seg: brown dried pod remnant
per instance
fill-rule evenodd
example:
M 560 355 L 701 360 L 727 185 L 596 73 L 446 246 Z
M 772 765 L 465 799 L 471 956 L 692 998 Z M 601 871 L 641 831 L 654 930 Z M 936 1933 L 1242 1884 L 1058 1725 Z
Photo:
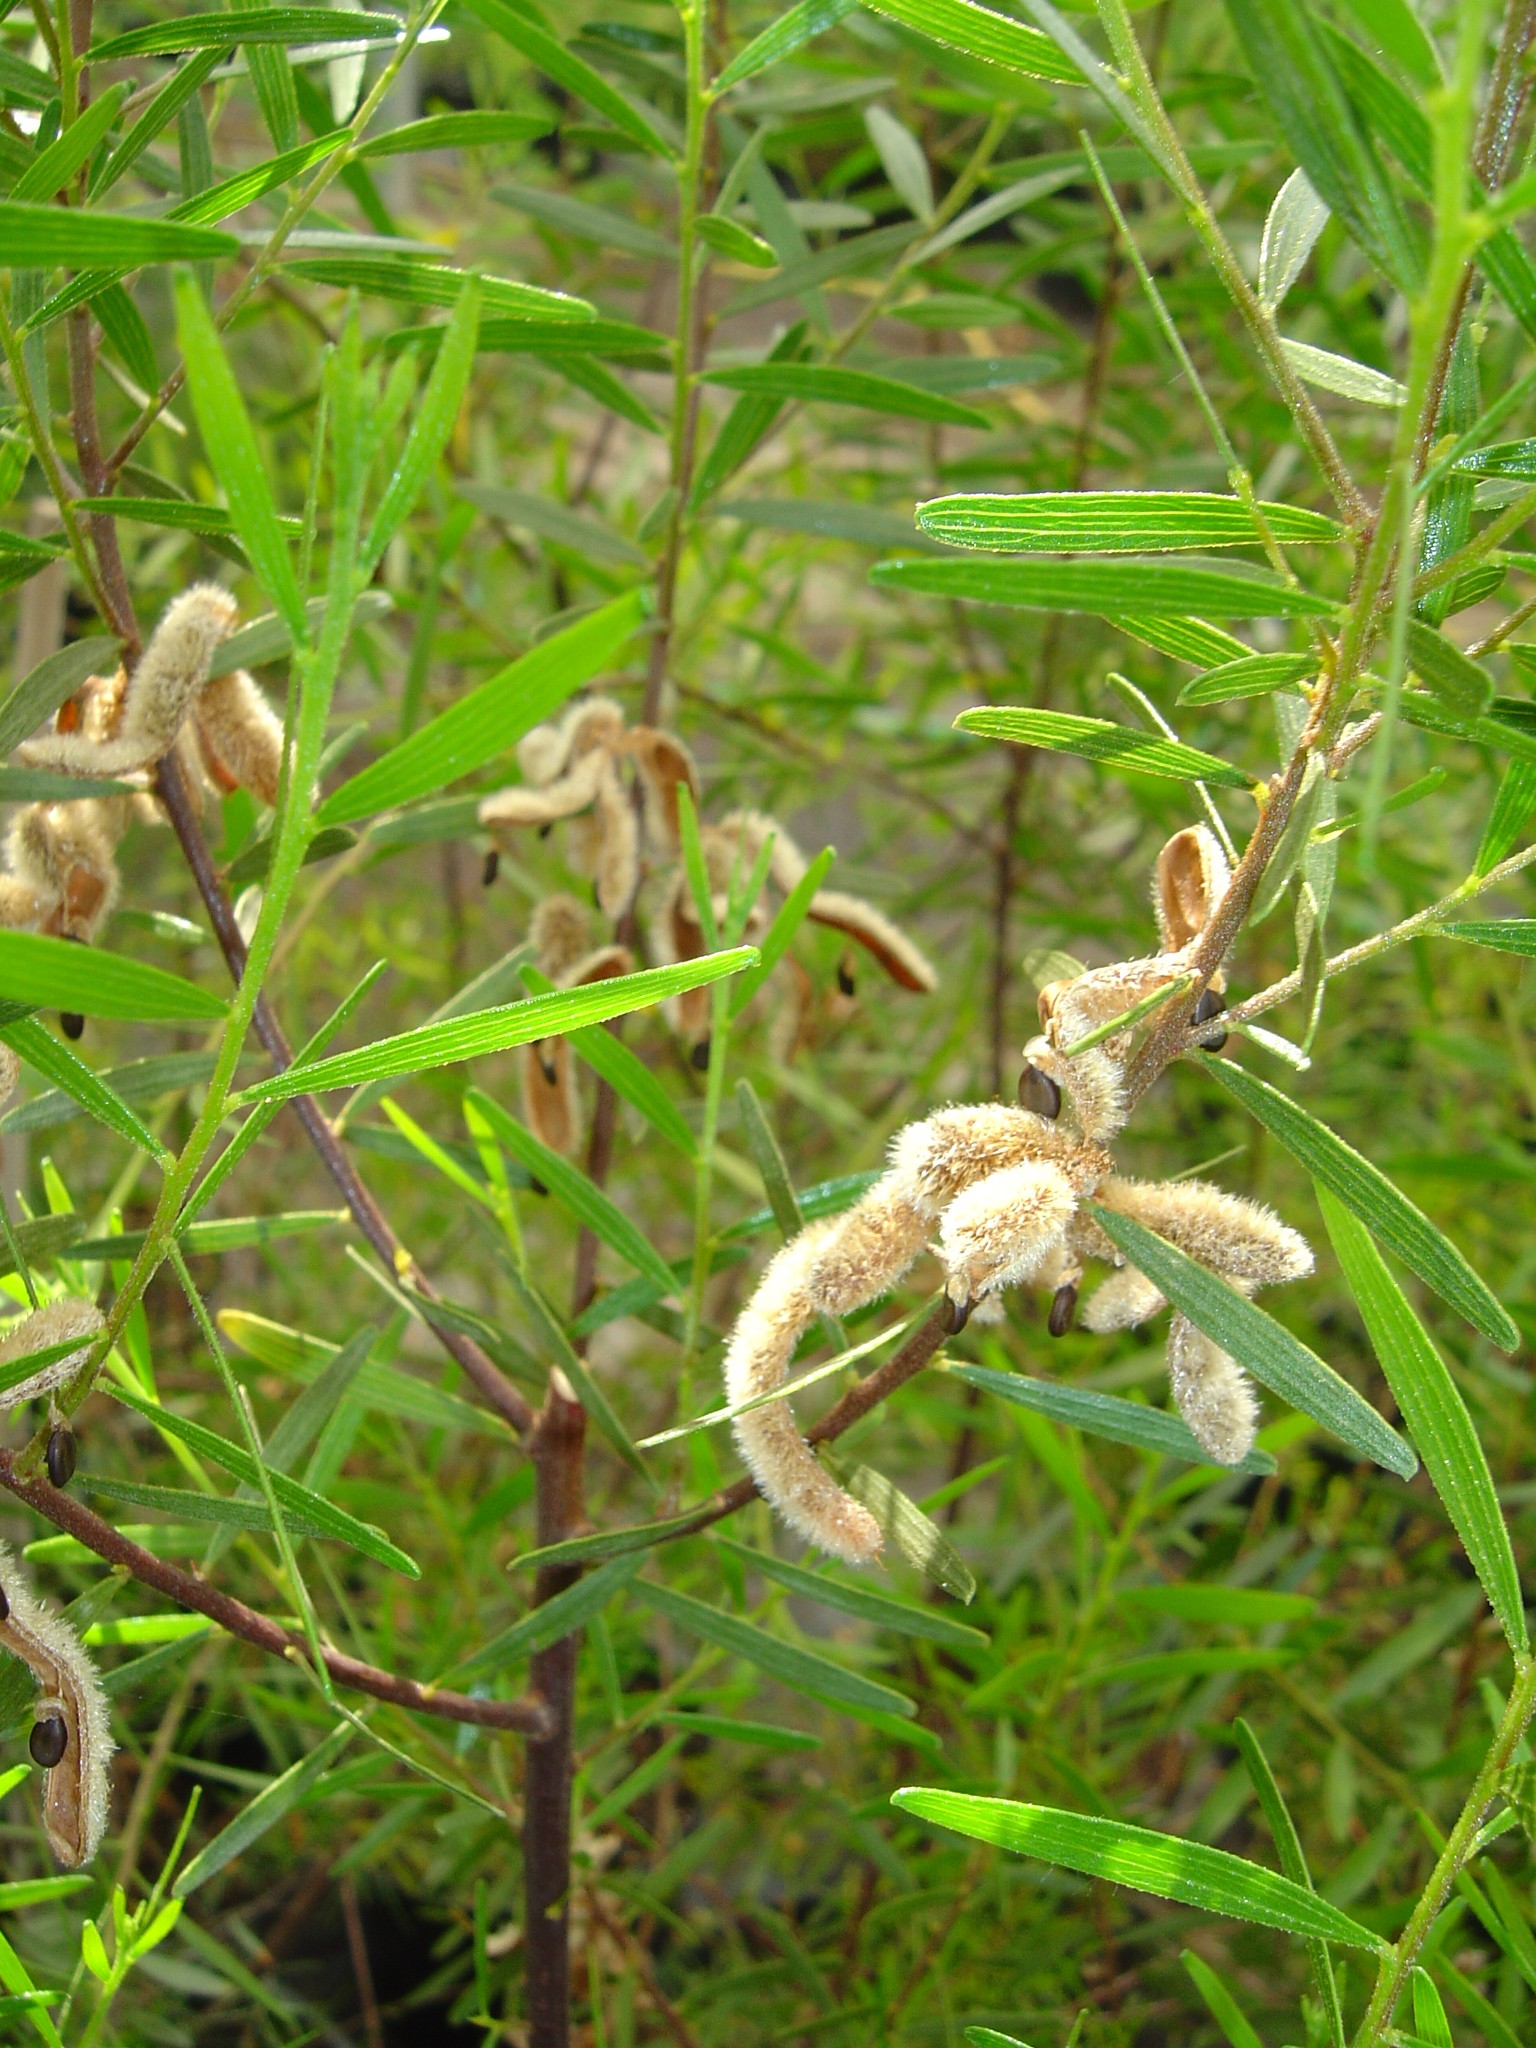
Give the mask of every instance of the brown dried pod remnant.
M 843 1215 L 808 1226 L 775 1257 L 732 1332 L 725 1358 L 726 1393 L 733 1409 L 784 1386 L 798 1341 L 819 1314 L 845 1315 L 895 1287 L 931 1239 L 943 1264 L 952 1330 L 1005 1288 L 1029 1283 L 1051 1289 L 1050 1331 L 1064 1335 L 1074 1315 L 1086 1261 L 1096 1258 L 1117 1268 L 1087 1304 L 1083 1326 L 1095 1332 L 1138 1324 L 1166 1304 L 1081 1207 L 1089 1198 L 1141 1221 L 1245 1293 L 1301 1275 L 1312 1267 L 1310 1247 L 1266 1209 L 1201 1182 L 1144 1183 L 1119 1177 L 1109 1148 L 1125 1121 L 1124 1066 L 1133 1035 L 1127 1030 L 1075 1052 L 1072 1045 L 1179 976 L 1224 887 L 1225 866 L 1215 839 L 1198 828 L 1169 842 L 1156 872 L 1159 924 L 1169 950 L 1151 958 L 1099 968 L 1041 992 L 1043 1035 L 1027 1045 L 1017 1104 L 951 1105 L 896 1134 L 887 1172 Z M 787 1402 L 773 1402 L 736 1417 L 736 1439 L 764 1497 L 808 1540 L 853 1563 L 878 1556 L 882 1537 L 872 1515 L 837 1486 L 800 1436 Z M 1168 1360 L 1174 1398 L 1194 1436 L 1217 1463 L 1237 1464 L 1252 1446 L 1258 1410 L 1238 1364 L 1180 1317 L 1170 1334 Z
M 630 972 L 634 963 L 628 948 L 614 943 L 592 946 L 590 913 L 574 896 L 556 892 L 537 905 L 528 932 L 540 971 L 559 988 L 575 988 Z M 580 1128 L 578 1099 L 571 1051 L 565 1038 L 553 1037 L 533 1042 L 521 1050 L 521 1080 L 525 1121 L 542 1142 L 560 1153 L 576 1151 Z
M 26 1663 L 38 1688 L 28 1750 L 47 1775 L 43 1801 L 44 1828 L 55 1857 L 68 1869 L 90 1862 L 106 1829 L 109 1807 L 108 1763 L 113 1750 L 107 1702 L 88 1654 L 65 1619 L 40 1604 L 14 1555 L 0 1543 L 0 1647 Z

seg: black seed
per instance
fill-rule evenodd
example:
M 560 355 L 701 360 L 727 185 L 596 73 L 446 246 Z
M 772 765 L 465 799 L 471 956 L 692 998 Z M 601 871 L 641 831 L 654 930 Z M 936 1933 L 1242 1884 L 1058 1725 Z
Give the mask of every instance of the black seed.
M 66 1038 L 76 1042 L 82 1037 L 85 1024 L 84 1016 L 78 1013 L 60 1013 L 60 1026 Z
M 529 1184 L 531 1192 L 538 1196 L 543 1197 L 547 1196 L 549 1192 L 548 1186 L 536 1177 L 530 1175 Z
M 1054 1339 L 1063 1336 L 1071 1327 L 1074 1319 L 1078 1297 L 1078 1286 L 1069 1283 L 1057 1289 L 1054 1294 L 1048 1320 L 1049 1333 Z
M 710 1063 L 711 1047 L 711 1039 L 707 1036 L 693 1044 L 690 1053 L 690 1064 L 696 1071 L 703 1072 L 707 1071 Z
M 492 847 L 485 855 L 482 872 L 482 885 L 487 888 L 491 887 L 498 878 L 500 858 L 499 849 Z
M 972 1312 L 972 1303 L 968 1300 L 962 1303 L 947 1296 L 946 1302 L 945 1331 L 952 1336 L 964 1330 Z
M 77 1441 L 73 1430 L 66 1424 L 58 1424 L 51 1430 L 46 1448 L 45 1461 L 50 1481 L 55 1488 L 61 1489 L 68 1485 L 75 1472 L 77 1459 Z
M 546 822 L 538 826 L 537 831 L 537 835 L 540 840 L 547 840 L 551 833 L 553 828 L 552 822 Z
M 536 1057 L 545 1081 L 552 1087 L 556 1085 L 558 1080 L 558 1069 L 553 1056 L 545 1053 L 542 1042 L 534 1047 Z
M 10 1610 L 9 1600 L 5 1593 L 4 1589 L 0 1586 L 0 1622 L 9 1618 Z
M 1021 1073 L 1018 1086 L 1018 1100 L 1021 1107 L 1048 1120 L 1054 1120 L 1059 1117 L 1062 1105 L 1062 1090 L 1053 1079 L 1032 1063 L 1027 1063 Z
M 1197 1025 L 1222 1014 L 1226 1007 L 1225 998 L 1217 991 L 1209 987 L 1203 990 L 1194 1007 L 1193 1020 Z M 1224 1028 L 1200 1037 L 1197 1043 L 1205 1050 L 1220 1051 L 1228 1041 L 1229 1034 Z
M 840 992 L 846 997 L 853 997 L 856 991 L 856 983 L 854 974 L 850 966 L 845 962 L 840 962 L 837 971 L 837 981 Z
M 29 1749 L 34 1762 L 45 1769 L 51 1769 L 62 1761 L 68 1746 L 68 1730 L 62 1715 L 50 1713 L 35 1720 L 29 1735 Z

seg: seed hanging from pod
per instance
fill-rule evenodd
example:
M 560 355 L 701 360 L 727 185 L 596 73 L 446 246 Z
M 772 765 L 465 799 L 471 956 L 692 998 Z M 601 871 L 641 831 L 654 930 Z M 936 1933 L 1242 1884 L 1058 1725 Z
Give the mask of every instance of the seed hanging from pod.
M 58 1490 L 66 1487 L 74 1475 L 77 1462 L 77 1441 L 74 1431 L 66 1421 L 59 1420 L 51 1428 L 46 1447 L 45 1458 L 46 1467 L 51 1484 Z
M 1059 1084 L 1030 1061 L 1023 1067 L 1018 1084 L 1018 1101 L 1020 1107 L 1053 1122 L 1060 1116 L 1062 1105 L 1062 1092 Z

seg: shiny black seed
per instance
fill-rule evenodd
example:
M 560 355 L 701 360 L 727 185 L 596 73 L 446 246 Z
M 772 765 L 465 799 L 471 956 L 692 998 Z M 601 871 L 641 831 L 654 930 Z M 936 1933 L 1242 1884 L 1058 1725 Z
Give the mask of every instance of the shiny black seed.
M 66 1038 L 76 1042 L 82 1037 L 85 1024 L 84 1016 L 78 1013 L 60 1013 L 60 1026 Z
M 1018 1086 L 1018 1100 L 1021 1107 L 1048 1120 L 1054 1120 L 1059 1117 L 1062 1105 L 1062 1090 L 1053 1079 L 1032 1063 L 1027 1063 L 1021 1073 Z
M 500 857 L 499 849 L 492 847 L 485 856 L 482 872 L 482 885 L 487 888 L 491 887 L 497 879 L 499 871 Z
M 50 1481 L 55 1488 L 61 1489 L 68 1485 L 75 1472 L 77 1459 L 77 1441 L 73 1430 L 66 1424 L 58 1424 L 51 1430 L 46 1448 L 45 1461 Z
M 546 822 L 538 826 L 537 831 L 537 835 L 540 840 L 547 840 L 553 830 L 553 826 L 552 822 Z
M 1196 1024 L 1201 1024 L 1221 1014 L 1226 1008 L 1225 998 L 1217 991 L 1209 987 L 1203 990 L 1194 1007 L 1193 1020 Z M 1197 1042 L 1204 1050 L 1219 1051 L 1227 1044 L 1229 1034 L 1224 1028 L 1202 1036 Z
M 34 1762 L 45 1769 L 51 1769 L 62 1761 L 68 1746 L 68 1731 L 64 1719 L 56 1713 L 48 1713 L 35 1721 L 29 1735 L 29 1749 Z
M 546 1197 L 549 1192 L 548 1186 L 536 1177 L 530 1175 L 529 1182 L 530 1191 L 537 1196 Z
M 1049 1335 L 1057 1339 L 1067 1333 L 1073 1324 L 1078 1298 L 1078 1287 L 1069 1283 L 1057 1289 L 1053 1297 L 1048 1320 Z
M 9 1618 L 10 1610 L 9 1600 L 4 1591 L 3 1587 L 0 1587 L 0 1622 Z
M 840 962 L 837 971 L 837 981 L 840 992 L 846 997 L 852 997 L 856 991 L 856 983 L 853 971 L 845 962 Z
M 946 1297 L 946 1307 L 945 1328 L 947 1333 L 953 1335 L 963 1331 L 969 1320 L 972 1310 L 972 1303 L 968 1300 L 962 1303 Z
M 695 1043 L 690 1052 L 690 1064 L 696 1071 L 705 1072 L 709 1068 L 711 1052 L 711 1040 L 707 1036 Z

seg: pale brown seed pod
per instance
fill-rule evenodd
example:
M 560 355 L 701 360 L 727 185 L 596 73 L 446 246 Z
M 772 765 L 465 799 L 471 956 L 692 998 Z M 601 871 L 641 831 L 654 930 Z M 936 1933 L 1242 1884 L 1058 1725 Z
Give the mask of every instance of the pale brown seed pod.
M 697 810 L 700 800 L 700 779 L 690 751 L 676 736 L 661 729 L 642 725 L 632 729 L 625 743 L 638 769 L 647 844 L 654 853 L 664 858 L 675 856 L 680 846 L 679 785 L 686 786 Z
M 121 803 L 99 799 L 80 799 L 62 803 L 28 805 L 14 818 L 6 847 L 13 874 L 40 899 L 39 928 L 89 942 L 116 903 L 121 885 L 114 852 L 126 816 Z
M 604 914 L 617 921 L 632 901 L 640 883 L 639 823 L 629 795 L 611 758 L 604 756 L 595 792 L 593 819 L 595 830 L 591 864 L 597 901 Z
M 736 1442 L 762 1494 L 795 1531 L 832 1555 L 857 1565 L 871 1562 L 881 1554 L 882 1535 L 875 1517 L 843 1491 L 820 1465 L 799 1433 L 788 1403 L 781 1400 L 738 1417 L 733 1426 Z M 726 1395 L 732 1407 L 759 1395 L 771 1393 L 784 1384 L 797 1341 L 816 1313 L 805 1283 L 826 1238 L 842 1219 L 833 1219 L 829 1225 L 811 1225 L 777 1254 L 732 1332 L 724 1362 Z
M 30 742 L 20 750 L 23 758 L 38 765 L 109 776 L 151 766 L 170 751 L 195 696 L 205 686 L 214 653 L 233 628 L 238 613 L 234 599 L 218 585 L 198 584 L 179 595 L 165 612 L 128 683 L 110 737 L 93 738 L 83 730 Z
M 1059 1251 L 1078 1196 L 1072 1184 L 1057 1164 L 1034 1158 L 991 1174 L 959 1194 L 944 1212 L 938 1244 L 947 1269 L 947 1290 L 954 1303 L 966 1305 L 989 1293 L 1037 1278 L 1053 1253 Z
M 1170 1241 L 1197 1262 L 1248 1291 L 1302 1277 L 1312 1270 L 1314 1256 L 1304 1237 L 1280 1221 L 1269 1208 L 1197 1180 L 1159 1184 L 1116 1177 L 1107 1180 L 1099 1194 L 1105 1206 L 1129 1216 Z
M 56 1859 L 69 1869 L 91 1861 L 106 1829 L 109 1807 L 108 1763 L 113 1749 L 107 1703 L 91 1660 L 67 1621 L 41 1604 L 7 1545 L 0 1546 L 0 1646 L 28 1665 L 37 1686 L 31 1747 L 33 1756 L 47 1771 L 43 1802 L 44 1828 Z
M 1161 850 L 1155 867 L 1153 901 L 1163 947 L 1166 952 L 1179 952 L 1201 937 L 1215 908 L 1230 884 L 1231 872 L 1223 847 L 1208 826 L 1202 824 L 1185 829 L 1169 839 Z
M 574 765 L 568 773 L 547 783 L 512 786 L 485 798 L 477 810 L 480 824 L 495 838 L 503 838 L 515 829 L 545 825 L 579 814 L 592 804 L 608 759 L 601 753 L 590 753 Z
M 528 935 L 540 970 L 553 981 L 561 982 L 586 952 L 590 946 L 591 917 L 586 907 L 567 892 L 552 892 L 536 905 L 530 920 Z
M 41 928 L 56 906 L 56 900 L 14 873 L 0 874 L 0 928 L 15 930 L 36 930 Z
M 1179 1412 L 1201 1446 L 1216 1463 L 1238 1465 L 1252 1448 L 1258 1424 L 1258 1407 L 1249 1380 L 1235 1360 L 1175 1310 L 1169 1332 L 1167 1358 L 1170 1381 Z
M 862 946 L 898 985 L 912 992 L 929 993 L 937 986 L 936 972 L 919 949 L 887 917 L 859 898 L 843 892 L 823 890 L 814 894 L 806 913 L 810 920 L 842 931 Z
M 1113 1273 L 1099 1285 L 1084 1307 L 1081 1320 L 1084 1329 L 1096 1334 L 1106 1334 L 1135 1327 L 1151 1319 L 1166 1305 L 1165 1296 L 1134 1267 L 1126 1266 Z
M 251 676 L 241 669 L 207 682 L 194 703 L 194 718 L 198 742 L 213 784 L 223 792 L 243 787 L 268 806 L 275 804 L 282 765 L 284 726 Z
M 906 1199 L 891 1175 L 886 1175 L 817 1239 L 815 1255 L 806 1268 L 806 1290 L 815 1309 L 835 1317 L 845 1315 L 895 1288 L 924 1248 L 931 1225 Z
M 18 1384 L 0 1391 L 0 1409 L 6 1410 L 61 1387 L 87 1361 L 93 1340 L 104 1327 L 102 1315 L 92 1302 L 64 1297 L 33 1309 L 9 1329 L 0 1341 L 0 1366 L 11 1365 L 32 1354 L 75 1339 L 81 1339 L 80 1347 L 45 1365 Z

